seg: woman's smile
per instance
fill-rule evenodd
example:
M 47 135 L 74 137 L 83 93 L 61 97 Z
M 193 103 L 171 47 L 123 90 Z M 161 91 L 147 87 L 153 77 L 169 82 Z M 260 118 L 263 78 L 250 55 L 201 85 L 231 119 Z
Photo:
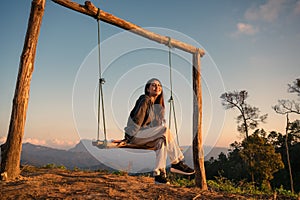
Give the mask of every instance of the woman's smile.
M 149 96 L 156 96 L 160 95 L 162 91 L 162 87 L 158 81 L 154 80 L 150 85 L 149 90 Z

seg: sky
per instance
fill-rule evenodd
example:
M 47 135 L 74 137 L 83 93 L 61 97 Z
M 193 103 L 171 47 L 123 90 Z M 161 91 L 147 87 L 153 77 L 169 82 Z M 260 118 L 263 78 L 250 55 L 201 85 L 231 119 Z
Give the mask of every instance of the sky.
M 205 50 L 206 54 L 201 60 L 201 65 L 203 96 L 203 137 L 204 145 L 227 147 L 232 143 L 243 139 L 237 129 L 236 118 L 239 113 L 235 110 L 226 110 L 222 108 L 220 96 L 223 92 L 247 90 L 249 94 L 248 103 L 259 108 L 262 114 L 268 114 L 267 122 L 258 126 L 269 132 L 273 130 L 284 133 L 285 117 L 274 112 L 272 108 L 279 99 L 292 99 L 299 100 L 296 95 L 287 93 L 287 85 L 300 77 L 300 0 L 265 0 L 245 1 L 229 0 L 220 2 L 216 0 L 206 1 L 199 0 L 185 1 L 170 0 L 160 1 L 137 1 L 95 0 L 91 2 L 103 10 L 153 32 L 174 38 Z M 48 0 L 46 6 L 40 33 L 31 86 L 25 131 L 23 142 L 28 142 L 58 148 L 66 149 L 72 147 L 82 139 L 97 139 L 97 107 L 98 83 L 97 21 L 90 17 L 63 7 Z M 101 44 L 101 70 L 106 82 L 103 86 L 108 139 L 123 139 L 123 129 L 130 111 L 139 95 L 143 94 L 143 87 L 149 78 L 156 77 L 162 81 L 168 118 L 170 87 L 168 56 L 168 47 L 154 42 L 105 23 L 100 22 Z M 0 12 L 1 42 L 0 51 L 0 143 L 5 142 L 8 130 L 13 99 L 21 54 L 26 33 L 31 4 L 30 0 L 1 1 Z M 191 145 L 192 135 L 192 58 L 190 54 L 177 49 L 172 49 L 172 82 L 180 145 Z M 171 127 L 174 133 L 174 120 Z M 84 0 L 75 2 L 83 4 Z M 104 137 L 101 131 L 100 137 Z

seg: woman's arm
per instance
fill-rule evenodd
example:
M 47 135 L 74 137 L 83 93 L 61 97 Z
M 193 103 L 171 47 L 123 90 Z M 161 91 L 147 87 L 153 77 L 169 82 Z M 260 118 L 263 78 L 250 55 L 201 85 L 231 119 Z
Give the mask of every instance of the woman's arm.
M 125 133 L 130 137 L 131 137 L 135 136 L 137 132 L 138 132 L 143 124 L 149 108 L 150 99 L 148 96 L 144 95 L 142 95 L 137 101 L 132 111 L 131 112 L 127 122 L 127 125 L 124 130 L 125 130 Z

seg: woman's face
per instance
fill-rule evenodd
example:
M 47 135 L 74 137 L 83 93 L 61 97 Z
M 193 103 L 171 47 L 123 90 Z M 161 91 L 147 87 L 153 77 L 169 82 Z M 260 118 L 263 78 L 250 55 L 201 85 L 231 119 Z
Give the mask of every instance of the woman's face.
M 155 80 L 151 82 L 149 88 L 148 87 L 149 96 L 151 97 L 155 97 L 159 96 L 162 92 L 162 87 L 159 81 Z

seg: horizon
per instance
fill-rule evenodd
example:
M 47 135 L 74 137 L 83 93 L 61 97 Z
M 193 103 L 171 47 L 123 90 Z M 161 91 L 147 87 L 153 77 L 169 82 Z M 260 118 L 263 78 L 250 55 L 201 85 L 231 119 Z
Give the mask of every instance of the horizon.
M 75 147 L 83 141 L 89 141 L 91 142 L 96 140 L 90 139 L 84 139 L 84 138 L 78 141 L 72 142 L 74 141 L 69 141 L 66 146 L 66 141 L 59 141 L 55 140 L 51 141 L 40 140 L 29 138 L 23 138 L 22 143 L 22 144 L 26 144 L 28 143 L 33 145 L 56 149 L 61 150 L 65 150 L 67 151 Z M 215 146 L 203 145 L 203 147 L 206 147 L 210 149 L 215 148 L 224 148 L 228 149 L 228 147 L 219 146 Z M 1 137 L 0 140 L 0 145 L 5 143 L 6 139 L 5 137 Z M 182 147 L 192 147 L 192 145 L 179 145 Z M 96 146 L 95 148 L 97 148 Z

